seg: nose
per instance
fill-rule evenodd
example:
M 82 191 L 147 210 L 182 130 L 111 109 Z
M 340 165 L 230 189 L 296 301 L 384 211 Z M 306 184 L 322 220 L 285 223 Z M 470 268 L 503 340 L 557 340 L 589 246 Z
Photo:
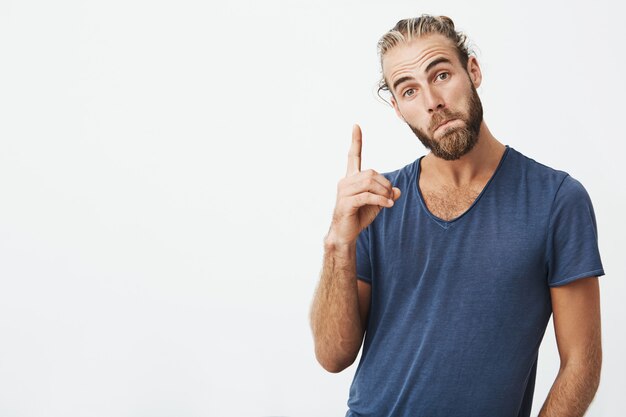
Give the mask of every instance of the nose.
M 428 111 L 431 114 L 444 108 L 445 106 L 443 99 L 439 91 L 435 88 L 425 88 L 423 96 L 425 100 L 425 104 Z

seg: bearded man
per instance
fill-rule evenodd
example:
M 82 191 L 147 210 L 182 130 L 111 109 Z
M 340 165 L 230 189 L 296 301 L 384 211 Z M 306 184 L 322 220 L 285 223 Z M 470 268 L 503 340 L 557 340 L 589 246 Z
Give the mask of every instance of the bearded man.
M 361 128 L 354 126 L 346 176 L 337 185 L 337 199 L 330 228 L 324 240 L 323 269 L 310 313 L 317 360 L 329 372 L 340 372 L 354 362 L 363 344 L 361 358 L 350 389 L 347 416 L 428 416 L 495 416 L 528 417 L 531 412 L 539 347 L 552 314 L 561 363 L 557 377 L 539 416 L 583 416 L 598 388 L 602 359 L 598 277 L 604 275 L 598 247 L 596 219 L 590 199 L 583 185 L 566 173 L 539 163 L 497 140 L 487 128 L 477 90 L 483 78 L 476 57 L 468 52 L 465 35 L 456 31 L 451 18 L 426 15 L 402 20 L 379 40 L 382 73 L 381 90 L 389 90 L 391 103 L 399 118 L 406 123 L 430 152 L 397 171 L 381 174 L 373 170 L 361 171 Z

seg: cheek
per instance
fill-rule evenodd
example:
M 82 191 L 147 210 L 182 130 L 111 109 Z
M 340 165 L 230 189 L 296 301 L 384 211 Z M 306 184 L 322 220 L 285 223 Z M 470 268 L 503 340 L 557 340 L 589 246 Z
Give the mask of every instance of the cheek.
M 430 128 L 430 119 L 425 119 L 422 117 L 417 117 L 411 120 L 411 125 L 416 128 L 420 129 L 423 132 L 427 133 L 428 135 L 432 135 L 432 132 Z
M 464 89 L 460 88 L 458 93 L 455 98 L 455 111 L 460 111 L 467 115 L 469 111 L 470 104 L 472 92 L 471 88 L 468 84 Z
M 430 122 L 430 118 L 424 116 L 423 113 L 417 113 L 417 112 L 410 115 L 405 115 L 408 117 L 407 121 L 411 123 L 411 125 L 418 128 L 423 131 L 428 132 L 430 133 L 430 129 L 429 126 Z

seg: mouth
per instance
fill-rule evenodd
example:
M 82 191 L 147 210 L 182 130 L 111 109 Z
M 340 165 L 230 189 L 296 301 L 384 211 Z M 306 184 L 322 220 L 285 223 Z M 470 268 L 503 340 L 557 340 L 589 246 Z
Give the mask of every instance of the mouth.
M 434 131 L 436 131 L 440 128 L 445 126 L 454 121 L 458 119 L 450 119 L 448 120 L 443 122 L 436 127 Z

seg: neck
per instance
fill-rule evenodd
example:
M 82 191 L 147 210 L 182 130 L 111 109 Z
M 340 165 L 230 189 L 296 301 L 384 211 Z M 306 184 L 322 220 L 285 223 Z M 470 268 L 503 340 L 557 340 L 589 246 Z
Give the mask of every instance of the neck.
M 459 188 L 466 187 L 477 182 L 481 182 L 489 179 L 497 167 L 505 150 L 505 146 L 501 143 L 491 134 L 483 120 L 480 127 L 478 140 L 472 150 L 457 160 L 449 161 L 436 157 L 431 152 L 422 159 L 422 171 L 430 178 L 436 178 L 436 182 L 452 187 Z

